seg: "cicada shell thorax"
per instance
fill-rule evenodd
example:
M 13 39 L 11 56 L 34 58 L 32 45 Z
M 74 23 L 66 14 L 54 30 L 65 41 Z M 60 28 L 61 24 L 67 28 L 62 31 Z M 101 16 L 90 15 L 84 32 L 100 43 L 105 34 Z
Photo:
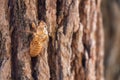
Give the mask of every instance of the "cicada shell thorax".
M 34 36 L 31 42 L 30 43 L 30 53 L 31 57 L 34 57 L 40 54 L 42 51 L 46 42 L 48 41 L 48 35 L 46 27 L 46 24 L 42 21 L 41 21 L 38 26 L 37 28 L 36 26 L 36 33 L 35 31 Z

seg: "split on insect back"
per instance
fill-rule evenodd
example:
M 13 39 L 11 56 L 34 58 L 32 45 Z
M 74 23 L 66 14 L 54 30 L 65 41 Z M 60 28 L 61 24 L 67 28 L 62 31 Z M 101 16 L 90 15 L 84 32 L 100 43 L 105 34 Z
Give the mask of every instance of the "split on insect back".
M 30 40 L 30 45 L 29 49 L 30 51 L 30 55 L 31 57 L 35 57 L 41 53 L 45 47 L 44 47 L 46 43 L 47 41 L 48 43 L 48 32 L 46 28 L 47 26 L 45 22 L 44 21 L 40 21 L 40 22 L 36 27 L 35 23 L 32 23 L 32 29 L 33 27 L 34 31 L 25 31 L 25 32 L 33 34 L 33 37 L 31 41 Z

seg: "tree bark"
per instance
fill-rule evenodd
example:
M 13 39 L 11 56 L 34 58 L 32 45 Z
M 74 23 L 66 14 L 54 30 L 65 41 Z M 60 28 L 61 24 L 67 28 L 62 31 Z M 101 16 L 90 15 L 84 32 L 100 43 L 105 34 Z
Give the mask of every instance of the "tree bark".
M 0 79 L 3 80 L 102 80 L 104 79 L 103 74 L 103 55 L 104 57 L 103 48 L 104 37 L 103 33 L 102 22 L 100 7 L 100 0 L 7 0 L 9 1 L 5 0 L 4 1 L 0 1 L 1 6 L 0 9 L 1 10 L 0 17 L 1 22 L 0 23 L 1 27 L 0 28 L 0 59 L 1 63 L 0 70 Z M 34 21 L 37 25 L 42 19 L 47 25 L 47 30 L 49 34 L 49 41 L 47 45 L 44 49 L 42 53 L 34 58 L 29 55 L 30 43 L 32 39 L 32 35 L 23 31 L 31 31 L 31 25 Z
M 7 2 L 8 4 L 7 0 L 1 1 L 3 0 L 0 0 L 0 7 L 1 5 L 0 9 L 1 13 L 0 11 L 0 79 L 5 80 L 10 80 L 11 78 L 11 50 L 10 52 L 11 46 L 11 42 L 9 28 L 9 22 L 8 18 L 9 20 L 8 16 L 9 18 L 8 9 Z
M 120 0 L 106 0 L 104 1 L 103 1 L 102 5 L 103 19 L 104 23 L 105 35 L 105 63 L 104 61 L 105 67 L 105 79 L 108 80 L 120 80 L 120 35 L 119 37 L 120 31 L 120 15 L 119 17 L 120 13 Z

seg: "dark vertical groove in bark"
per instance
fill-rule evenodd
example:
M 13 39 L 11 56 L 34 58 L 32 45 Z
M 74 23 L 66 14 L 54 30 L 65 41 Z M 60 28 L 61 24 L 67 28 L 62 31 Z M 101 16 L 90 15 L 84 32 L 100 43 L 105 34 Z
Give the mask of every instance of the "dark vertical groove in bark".
M 56 60 L 57 64 L 56 63 L 57 67 L 56 65 L 57 70 L 56 74 L 57 76 L 57 80 L 63 80 L 63 66 L 60 64 L 62 64 L 61 60 L 61 56 L 59 51 L 60 49 L 60 44 L 62 44 L 58 41 L 57 44 L 58 42 L 57 46 L 58 44 L 58 49 L 56 49 L 56 54 L 57 54 L 56 58 L 57 62 Z M 64 9 L 63 11 L 63 5 L 64 3 L 63 2 L 65 1 L 61 0 L 57 0 L 57 13 L 56 11 L 57 19 L 58 30 L 59 28 L 63 23 L 64 14 L 63 16 Z M 59 34 L 58 31 L 57 29 L 57 34 Z M 59 39 L 57 35 L 57 40 Z M 61 16 L 61 17 L 60 18 L 60 16 Z
M 52 37 L 49 37 L 49 41 L 48 50 L 48 60 L 50 71 L 50 80 L 57 80 L 56 77 L 56 62 L 55 64 L 56 60 L 55 62 L 56 58 L 56 55 L 54 46 L 52 44 Z
M 62 10 L 63 8 L 62 9 L 63 4 L 63 0 L 57 0 L 57 1 L 56 14 L 57 18 L 57 22 L 58 26 L 62 23 L 61 21 L 63 18 L 63 14 Z M 61 15 L 61 19 L 59 19 L 59 15 Z
M 12 6 L 10 12 L 10 17 L 11 15 L 10 22 L 11 24 L 10 25 L 12 28 L 11 29 L 13 28 L 11 36 L 12 40 L 11 38 L 12 42 L 11 44 L 12 46 L 12 79 L 15 80 L 22 80 L 31 79 L 31 76 L 28 75 L 30 74 L 28 70 L 28 73 L 26 68 L 27 66 L 29 70 L 30 66 L 31 65 L 27 64 L 28 62 L 29 64 L 29 60 L 27 63 L 25 62 L 29 59 L 27 55 L 28 55 L 28 54 L 27 50 L 26 50 L 29 45 L 28 38 L 27 40 L 28 36 L 26 34 L 21 32 L 23 30 L 25 30 L 26 26 L 26 21 L 24 15 L 26 11 L 26 6 L 23 0 L 15 1 L 17 0 L 12 0 L 13 3 L 10 5 Z
M 59 43 L 55 45 L 58 45 L 58 49 L 56 49 L 56 56 L 57 54 L 56 59 L 56 71 L 57 69 L 56 74 L 56 79 L 59 80 L 63 80 L 63 74 L 62 70 L 63 70 L 61 63 L 61 57 L 59 52 L 58 54 L 58 52 L 60 48 L 59 44 L 61 43 L 57 42 Z M 58 35 L 58 28 L 63 24 L 63 20 L 62 22 L 63 18 L 63 14 L 64 10 L 62 13 L 63 7 L 62 9 L 63 5 L 63 0 L 57 0 L 56 12 L 57 20 L 57 26 L 58 24 L 57 33 Z M 56 37 L 58 41 L 58 36 L 56 36 Z M 60 16 L 61 14 L 61 18 L 60 20 Z
M 18 48 L 18 44 L 15 44 L 18 43 L 18 40 L 15 39 L 15 36 L 13 36 L 13 35 L 11 36 L 11 45 L 12 45 L 12 48 L 11 48 L 11 61 L 12 61 L 11 68 L 12 68 L 12 73 L 11 75 L 13 80 L 15 80 L 16 79 L 16 73 L 15 73 L 16 72 L 16 66 L 15 66 L 16 65 L 16 58 L 17 58 L 17 54 L 16 54 L 17 53 L 17 49 L 14 49 L 14 48 Z M 11 33 L 14 34 L 15 33 L 15 28 L 14 31 Z M 12 44 L 14 44 L 13 46 Z M 15 40 L 14 39 L 15 39 Z M 14 55 L 14 56 L 13 56 Z
M 19 21 L 20 17 L 19 19 L 20 16 L 18 16 L 21 14 L 18 7 L 18 2 L 14 0 L 13 1 L 14 8 L 13 6 L 11 12 L 11 13 L 10 17 L 11 16 L 10 20 L 11 19 L 10 21 L 11 25 L 9 26 L 13 27 L 13 30 L 11 38 L 12 38 L 11 41 L 12 39 L 11 45 L 12 43 L 12 53 L 11 51 L 12 55 L 12 76 L 13 80 L 18 80 L 16 79 L 22 80 L 20 78 L 21 74 L 17 73 L 20 72 L 17 70 L 21 67 L 17 65 L 20 63 L 18 62 L 19 60 L 18 61 L 17 56 L 18 50 L 17 52 L 18 46 L 18 42 L 19 44 L 18 39 L 21 39 L 19 38 L 21 33 L 18 34 L 17 32 L 21 29 L 18 29 L 21 27 L 19 23 L 20 22 L 16 22 Z M 22 71 L 21 68 L 20 70 Z M 18 15 L 16 15 L 17 13 Z
M 38 19 L 41 20 L 46 21 L 46 0 L 38 0 Z
M 34 57 L 32 58 L 31 59 L 31 65 L 32 69 L 31 67 L 32 71 L 32 77 L 35 79 L 33 80 L 38 80 L 37 75 L 37 73 L 35 69 L 34 70 L 38 57 Z
M 18 44 L 15 43 L 18 43 L 18 36 L 16 35 L 17 36 L 12 35 L 16 33 L 14 32 L 17 31 L 16 26 L 14 29 L 13 25 L 16 23 L 14 23 L 15 21 L 14 16 L 15 18 L 14 7 L 15 6 L 14 3 L 10 3 L 10 10 L 11 8 L 10 13 L 10 25 L 11 29 L 9 30 L 13 29 L 12 33 L 10 34 L 12 34 L 11 37 L 11 46 L 12 44 L 11 53 L 11 57 L 12 65 L 11 63 L 12 71 L 12 75 L 11 75 L 13 80 L 15 80 L 17 75 L 16 72 L 17 72 L 16 68 L 17 70 L 16 64 L 17 58 L 16 60 L 17 56 L 17 52 Z M 11 2 L 14 2 L 14 0 L 11 0 Z M 14 45 L 13 46 L 13 44 L 14 44 Z

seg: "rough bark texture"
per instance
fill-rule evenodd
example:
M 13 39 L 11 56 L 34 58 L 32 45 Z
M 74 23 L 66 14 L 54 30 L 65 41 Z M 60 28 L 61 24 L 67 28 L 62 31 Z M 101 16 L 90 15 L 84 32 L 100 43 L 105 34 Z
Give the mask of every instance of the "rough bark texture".
M 105 63 L 104 61 L 105 65 L 105 74 L 106 80 L 120 80 L 120 0 L 103 0 L 102 6 L 103 18 L 105 33 Z
M 9 55 L 11 55 L 10 51 L 11 47 L 11 42 L 9 28 L 9 20 L 8 16 L 9 18 L 8 9 L 7 2 L 8 4 L 7 0 L 0 0 L 0 7 L 1 5 L 0 9 L 1 13 L 0 11 L 0 79 L 3 80 L 10 80 L 11 78 L 11 56 Z
M 0 79 L 3 80 L 57 80 L 103 80 L 103 39 L 104 35 L 103 34 L 102 21 L 100 7 L 100 0 L 9 0 L 7 3 L 7 0 L 2 1 L 2 0 L 0 2 L 1 5 L 0 10 L 1 10 L 0 17 L 1 22 L 0 23 L 1 27 L 0 28 L 0 62 Z M 30 31 L 31 29 L 31 22 L 35 22 L 37 25 L 40 20 L 42 20 L 46 22 L 49 35 L 49 41 L 47 45 L 41 54 L 36 57 L 32 58 L 30 57 L 29 52 L 29 48 L 32 37 L 29 33 L 23 32 L 26 31 Z

